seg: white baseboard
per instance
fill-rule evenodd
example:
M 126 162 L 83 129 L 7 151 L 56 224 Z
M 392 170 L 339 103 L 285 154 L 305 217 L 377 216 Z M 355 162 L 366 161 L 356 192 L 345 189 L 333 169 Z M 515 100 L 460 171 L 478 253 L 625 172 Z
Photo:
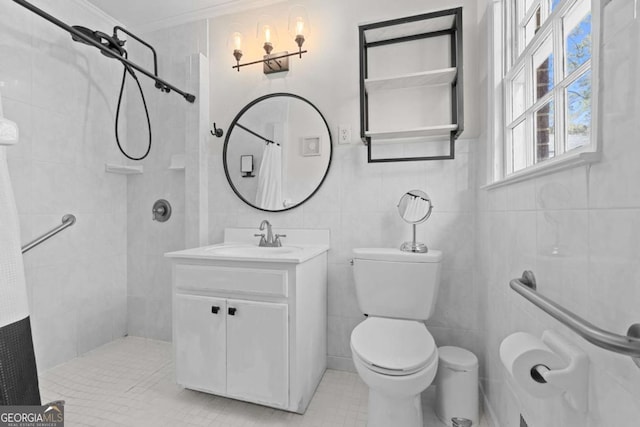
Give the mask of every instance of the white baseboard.
M 327 356 L 327 368 L 335 370 L 351 372 L 357 372 L 353 363 L 352 358 L 343 357 L 335 356 Z
M 487 397 L 481 383 L 480 386 L 480 391 L 482 395 L 483 403 L 483 411 L 484 417 L 487 422 L 487 427 L 500 427 L 500 425 L 493 409 Z

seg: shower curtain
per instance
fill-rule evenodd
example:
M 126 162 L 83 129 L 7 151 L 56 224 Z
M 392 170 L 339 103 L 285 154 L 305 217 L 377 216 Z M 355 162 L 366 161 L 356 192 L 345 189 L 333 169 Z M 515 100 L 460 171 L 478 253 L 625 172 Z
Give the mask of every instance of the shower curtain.
M 269 210 L 279 210 L 283 208 L 282 189 L 282 148 L 278 145 L 274 143 L 268 143 L 265 147 L 262 158 L 259 171 L 257 192 L 256 199 L 256 206 Z
M 16 144 L 18 140 L 18 128 L 16 124 L 3 118 L 2 101 L 0 96 L 0 405 L 40 405 L 37 371 L 30 324 L 27 294 L 19 232 L 19 223 L 13 191 L 11 186 L 6 157 L 6 146 Z

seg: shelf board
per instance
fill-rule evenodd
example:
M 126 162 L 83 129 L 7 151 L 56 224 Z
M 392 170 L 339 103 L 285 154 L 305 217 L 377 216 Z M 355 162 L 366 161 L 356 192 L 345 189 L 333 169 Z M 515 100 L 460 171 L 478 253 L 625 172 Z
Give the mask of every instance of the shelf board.
M 389 77 L 369 79 L 365 79 L 365 85 L 367 92 L 378 90 L 400 89 L 413 87 L 428 86 L 433 86 L 451 84 L 455 78 L 458 70 L 455 67 L 423 72 L 413 73 Z
M 371 130 L 365 132 L 365 136 L 378 139 L 410 138 L 417 137 L 426 137 L 449 136 L 451 131 L 455 130 L 459 127 L 455 124 L 423 127 L 409 129 L 377 131 Z
M 126 175 L 137 174 L 143 174 L 143 166 L 134 166 L 114 164 L 107 163 L 105 166 L 105 170 L 107 173 L 122 174 Z
M 365 34 L 366 42 L 369 43 L 428 33 L 452 29 L 455 23 L 455 15 L 451 14 L 433 18 L 428 18 L 423 20 L 403 23 L 376 28 L 366 29 Z
M 176 154 L 171 156 L 171 159 L 169 167 L 170 170 L 184 170 L 185 168 L 185 154 Z

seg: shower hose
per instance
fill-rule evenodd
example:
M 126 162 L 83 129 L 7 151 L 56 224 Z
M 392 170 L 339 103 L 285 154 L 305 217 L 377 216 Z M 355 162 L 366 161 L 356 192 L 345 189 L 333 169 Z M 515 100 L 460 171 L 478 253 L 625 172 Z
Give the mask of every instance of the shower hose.
M 152 132 L 148 109 L 142 87 L 133 69 L 128 64 L 123 64 L 124 66 L 122 81 L 120 89 L 115 120 L 115 133 L 117 145 L 121 153 L 127 158 L 131 160 L 137 161 L 145 159 L 148 155 L 151 149 L 152 141 Z M 118 128 L 120 112 L 127 74 L 129 74 L 135 81 L 139 90 L 147 119 L 148 133 L 149 137 L 146 151 L 141 157 L 134 157 L 125 152 L 120 142 Z M 127 57 L 126 52 L 124 52 L 124 57 Z

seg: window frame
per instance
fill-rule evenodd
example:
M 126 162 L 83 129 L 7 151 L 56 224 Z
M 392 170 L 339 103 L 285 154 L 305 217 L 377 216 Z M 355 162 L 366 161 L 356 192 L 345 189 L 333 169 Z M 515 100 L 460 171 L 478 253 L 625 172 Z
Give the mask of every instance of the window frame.
M 492 10 L 493 63 L 489 65 L 493 76 L 494 95 L 502 94 L 493 101 L 492 109 L 497 118 L 493 122 L 493 128 L 490 132 L 494 142 L 489 154 L 493 167 L 488 169 L 487 184 L 482 188 L 491 188 L 568 168 L 592 163 L 599 160 L 601 151 L 599 94 L 600 55 L 602 0 L 590 0 L 591 14 L 591 58 L 565 76 L 566 57 L 563 27 L 563 19 L 580 0 L 562 0 L 543 22 L 529 44 L 518 53 L 520 40 L 524 35 L 524 30 L 520 24 L 525 23 L 535 15 L 537 7 L 552 0 L 533 0 L 529 8 L 518 21 L 516 0 L 501 0 Z M 591 73 L 591 131 L 589 143 L 565 152 L 567 115 L 565 94 L 566 88 L 590 71 Z M 553 102 L 554 117 L 555 155 L 537 163 L 536 135 L 534 115 L 549 102 Z M 554 86 L 548 93 L 536 100 L 535 95 L 533 55 L 547 40 L 552 36 Z M 527 164 L 524 168 L 513 172 L 513 142 L 510 134 L 512 129 L 523 121 L 526 127 Z M 512 118 L 512 82 L 523 69 L 525 78 L 524 111 Z

